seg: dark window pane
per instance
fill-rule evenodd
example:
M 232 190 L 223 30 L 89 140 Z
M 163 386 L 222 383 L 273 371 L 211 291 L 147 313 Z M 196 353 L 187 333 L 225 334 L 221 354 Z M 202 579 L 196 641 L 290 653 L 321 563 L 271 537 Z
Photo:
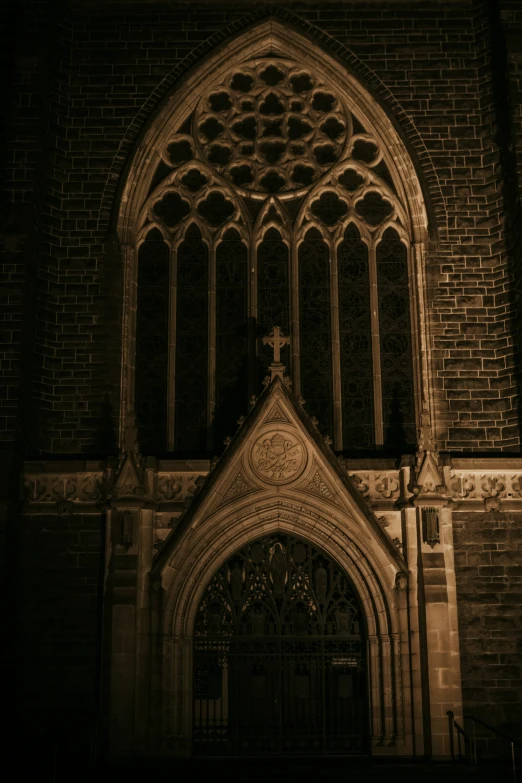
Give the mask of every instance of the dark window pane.
M 345 232 L 344 239 L 338 249 L 339 320 L 340 324 L 340 354 L 342 397 L 343 447 L 347 449 L 366 449 L 373 448 L 375 444 L 374 427 L 372 350 L 368 250 L 354 225 L 350 225 Z
M 247 248 L 241 240 L 237 231 L 231 229 L 226 232 L 224 239 L 217 247 L 216 254 L 216 401 L 215 424 L 216 446 L 220 447 L 225 437 L 236 432 L 238 415 L 247 411 L 248 381 L 248 338 L 247 325 L 248 287 Z
M 289 288 L 288 249 L 276 228 L 270 228 L 265 234 L 258 251 L 258 332 L 260 337 L 267 335 L 274 326 L 279 326 L 285 335 L 289 335 Z M 263 346 L 259 339 L 260 381 L 266 375 L 268 366 L 273 360 L 273 350 L 267 346 Z M 289 347 L 285 346 L 281 351 L 281 360 L 289 371 L 289 360 L 290 354 Z
M 332 401 L 332 370 L 331 349 L 329 249 L 316 229 L 311 229 L 306 235 L 304 242 L 299 246 L 299 281 L 300 327 L 301 390 L 306 402 L 306 408 L 309 414 L 318 417 L 321 430 L 324 434 L 333 434 Z
M 168 320 L 169 282 L 169 249 L 158 229 L 153 229 L 139 248 L 138 257 L 138 286 L 136 344 L 136 385 L 135 389 L 137 418 L 141 451 L 146 455 L 162 452 L 165 448 L 167 393 Z
M 377 248 L 377 267 L 379 311 L 384 432 L 385 445 L 398 448 L 413 444 L 415 440 L 414 399 L 410 317 L 410 303 L 408 281 L 407 250 L 395 230 L 388 228 Z
M 196 226 L 191 226 L 178 250 L 177 261 L 176 375 L 175 438 L 175 449 L 186 452 L 200 452 L 206 450 L 208 365 L 208 252 L 206 244 L 202 241 L 200 232 Z

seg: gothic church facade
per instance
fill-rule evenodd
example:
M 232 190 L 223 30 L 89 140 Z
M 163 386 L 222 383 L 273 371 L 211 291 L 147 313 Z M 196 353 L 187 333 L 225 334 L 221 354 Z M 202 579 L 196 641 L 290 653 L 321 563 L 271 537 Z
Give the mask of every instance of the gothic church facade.
M 67 736 L 71 748 L 95 745 L 113 756 L 366 754 L 450 758 L 455 728 L 471 716 L 515 737 L 521 732 L 522 489 L 520 355 L 522 96 L 522 12 L 512 0 L 297 2 L 289 4 L 69 0 L 61 4 L 21 2 L 10 19 L 14 40 L 7 130 L 3 381 L 5 574 L 16 593 L 11 615 L 13 665 L 25 687 L 12 695 L 28 737 Z

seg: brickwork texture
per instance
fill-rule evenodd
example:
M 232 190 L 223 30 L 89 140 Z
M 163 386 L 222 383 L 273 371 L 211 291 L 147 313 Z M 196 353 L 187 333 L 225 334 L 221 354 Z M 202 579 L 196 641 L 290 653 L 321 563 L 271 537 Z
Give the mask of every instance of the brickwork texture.
M 506 731 L 522 734 L 522 621 L 520 609 L 522 601 L 522 516 L 518 514 L 504 514 L 454 513 L 453 519 L 463 691 L 465 714 L 470 714 Z

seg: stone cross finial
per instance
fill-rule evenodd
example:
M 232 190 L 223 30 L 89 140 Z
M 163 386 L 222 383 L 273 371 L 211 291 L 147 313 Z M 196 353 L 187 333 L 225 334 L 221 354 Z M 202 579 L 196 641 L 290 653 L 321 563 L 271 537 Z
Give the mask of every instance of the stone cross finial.
M 276 375 L 283 377 L 285 367 L 281 362 L 281 348 L 290 344 L 290 338 L 283 335 L 279 326 L 274 326 L 269 335 L 262 338 L 262 344 L 267 345 L 272 348 L 274 353 L 273 360 L 269 367 L 271 374 L 270 380 L 273 380 Z

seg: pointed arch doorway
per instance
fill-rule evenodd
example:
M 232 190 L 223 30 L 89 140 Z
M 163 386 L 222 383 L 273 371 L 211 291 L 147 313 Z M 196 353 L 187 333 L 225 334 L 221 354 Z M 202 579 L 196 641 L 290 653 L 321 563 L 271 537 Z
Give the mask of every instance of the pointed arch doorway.
M 348 577 L 334 559 L 304 539 L 277 532 L 250 542 L 225 561 L 210 580 L 200 602 L 196 618 L 193 653 L 194 657 L 193 751 L 195 755 L 280 755 L 361 754 L 367 750 L 368 728 L 368 693 L 366 671 L 366 631 L 359 601 Z

